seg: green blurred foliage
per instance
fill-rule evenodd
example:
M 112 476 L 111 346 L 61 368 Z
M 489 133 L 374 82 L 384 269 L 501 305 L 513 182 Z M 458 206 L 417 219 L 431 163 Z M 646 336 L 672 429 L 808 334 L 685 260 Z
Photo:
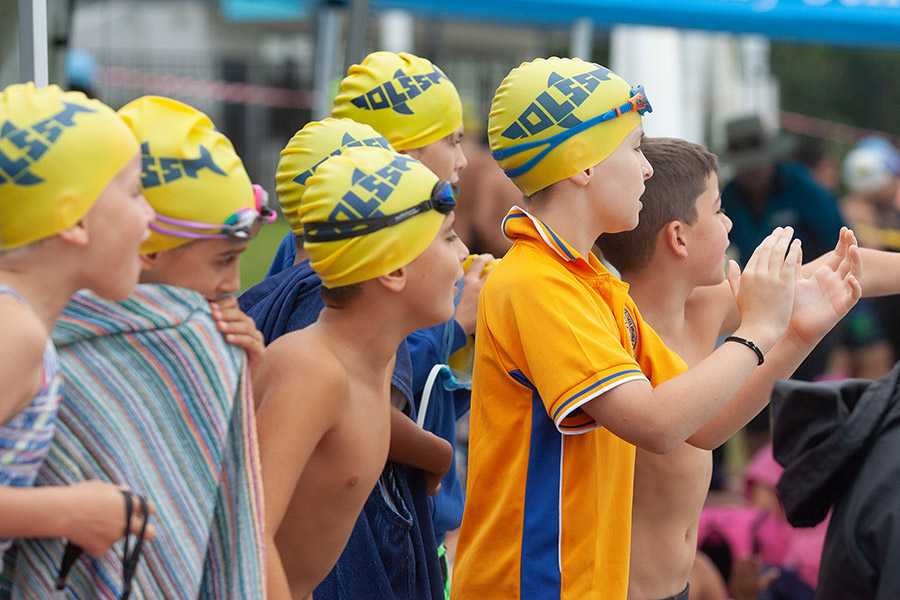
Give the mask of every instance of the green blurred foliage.
M 893 50 L 859 49 L 838 47 L 773 44 L 771 54 L 771 70 L 779 82 L 781 107 L 785 110 L 856 126 L 878 130 L 895 135 L 900 133 L 900 52 Z
M 249 243 L 241 258 L 240 268 L 241 272 L 241 293 L 262 280 L 268 270 L 279 243 L 291 229 L 284 218 L 279 216 L 278 220 L 272 224 L 263 226 L 255 239 Z

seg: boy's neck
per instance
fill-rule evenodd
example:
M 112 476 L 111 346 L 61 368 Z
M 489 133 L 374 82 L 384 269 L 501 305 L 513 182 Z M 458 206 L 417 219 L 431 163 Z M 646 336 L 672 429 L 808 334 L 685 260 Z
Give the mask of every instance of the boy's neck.
M 545 189 L 539 201 L 526 203 L 526 210 L 545 224 L 559 237 L 586 259 L 596 240 L 603 231 L 593 220 L 583 187 L 568 185 L 568 181 L 564 180 L 547 189 Z
M 652 262 L 650 267 L 623 272 L 621 279 L 629 284 L 629 293 L 640 311 L 643 319 L 649 323 L 658 333 L 668 332 L 675 333 L 680 331 L 686 322 L 685 311 L 688 297 L 695 287 L 680 276 L 677 265 L 668 265 Z
M 343 307 L 327 306 L 321 311 L 317 320 L 317 326 L 327 331 L 329 336 L 347 342 L 346 346 L 357 352 L 360 361 L 374 368 L 379 368 L 394 357 L 401 342 L 414 330 L 405 325 L 401 316 L 375 306 L 363 299 L 357 299 Z

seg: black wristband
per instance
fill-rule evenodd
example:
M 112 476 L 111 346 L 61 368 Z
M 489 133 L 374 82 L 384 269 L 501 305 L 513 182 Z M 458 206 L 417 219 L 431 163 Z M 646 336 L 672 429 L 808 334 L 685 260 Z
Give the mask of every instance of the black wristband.
M 730 341 L 739 343 L 745 345 L 755 352 L 758 358 L 758 362 L 757 366 L 764 364 L 764 357 L 763 353 L 757 345 L 753 342 L 747 339 L 732 335 L 725 338 L 724 342 L 728 342 Z

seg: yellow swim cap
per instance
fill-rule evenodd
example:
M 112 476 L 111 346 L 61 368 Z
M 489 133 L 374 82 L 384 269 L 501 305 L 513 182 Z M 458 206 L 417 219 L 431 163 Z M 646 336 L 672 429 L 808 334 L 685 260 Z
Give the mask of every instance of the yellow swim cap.
M 339 154 L 347 148 L 361 146 L 373 146 L 392 150 L 391 146 L 383 136 L 367 125 L 347 119 L 327 118 L 321 121 L 314 121 L 307 124 L 293 136 L 281 153 L 276 174 L 276 190 L 283 213 L 295 235 L 303 234 L 298 212 L 308 179 L 319 165 L 332 155 Z
M 641 115 L 652 110 L 641 87 L 633 88 L 617 75 L 602 66 L 577 59 L 553 57 L 549 59 L 537 59 L 512 70 L 501 83 L 493 99 L 488 126 L 489 141 L 493 156 L 524 195 L 528 196 L 557 182 L 602 162 L 641 121 Z
M 361 64 L 351 66 L 347 75 L 341 82 L 332 113 L 336 118 L 347 118 L 369 125 L 386 137 L 397 151 L 424 147 L 449 135 L 462 126 L 462 104 L 456 88 L 443 72 L 427 60 L 410 54 L 381 51 L 369 54 Z
M 139 148 L 134 136 L 111 108 L 78 92 L 64 92 L 55 85 L 38 89 L 31 82 L 9 86 L 0 93 L 0 249 L 10 249 L 54 235 L 75 224 L 84 217 L 108 184 L 134 156 Z
M 310 258 L 310 263 L 328 289 L 376 278 L 409 264 L 431 244 L 442 224 L 445 216 L 456 204 L 448 182 L 442 182 L 426 167 L 414 159 L 379 148 L 361 147 L 347 150 L 326 160 L 309 180 L 300 209 L 305 246 Z
M 192 241 L 191 234 L 205 238 L 210 228 L 192 228 L 172 223 L 173 220 L 194 222 L 200 224 L 224 224 L 240 210 L 256 209 L 254 190 L 242 163 L 229 140 L 215 128 L 207 115 L 186 104 L 164 97 L 146 96 L 133 101 L 120 109 L 119 113 L 139 140 L 142 154 L 142 181 L 143 193 L 158 216 L 151 225 L 151 234 L 140 250 L 143 255 L 167 250 Z M 163 233 L 160 229 L 178 233 L 174 235 Z

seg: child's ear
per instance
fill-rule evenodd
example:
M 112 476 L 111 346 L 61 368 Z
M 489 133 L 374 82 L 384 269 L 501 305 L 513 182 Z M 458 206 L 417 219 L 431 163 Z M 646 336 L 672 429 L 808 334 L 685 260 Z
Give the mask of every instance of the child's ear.
M 587 185 L 590 181 L 593 175 L 594 167 L 590 167 L 573 175 L 568 178 L 568 179 L 577 185 L 583 187 Z
M 401 267 L 387 274 L 381 276 L 377 278 L 380 284 L 392 292 L 397 293 L 401 292 L 406 287 L 408 275 L 407 267 Z
M 142 254 L 144 253 L 139 254 L 139 258 L 141 265 L 142 271 L 147 271 L 157 264 L 158 257 L 158 253 L 154 252 L 155 253 Z
M 683 223 L 677 220 L 669 222 L 665 225 L 662 231 L 663 242 L 665 243 L 668 249 L 680 258 L 686 258 L 688 254 L 686 234 L 685 228 Z
M 84 219 L 58 233 L 57 235 L 66 242 L 78 246 L 86 246 L 88 242 L 88 234 L 85 223 L 86 216 Z

